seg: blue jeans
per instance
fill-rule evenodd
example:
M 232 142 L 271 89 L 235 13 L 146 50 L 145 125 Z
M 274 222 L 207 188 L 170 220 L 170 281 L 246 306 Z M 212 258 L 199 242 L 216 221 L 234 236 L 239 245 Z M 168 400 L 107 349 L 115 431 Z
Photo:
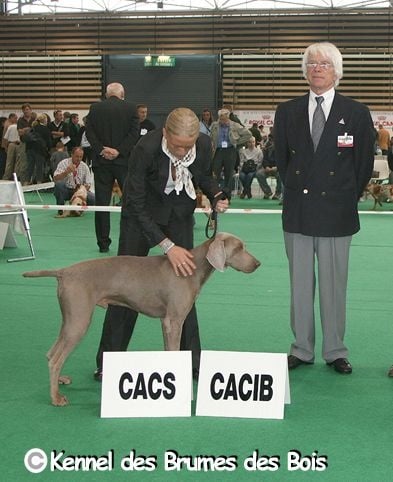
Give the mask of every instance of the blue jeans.
M 247 195 L 251 197 L 251 188 L 252 182 L 256 174 L 256 171 L 253 171 L 246 173 L 240 170 L 239 177 L 243 187 L 243 194 Z
M 54 188 L 54 193 L 56 200 L 57 205 L 64 205 L 66 201 L 70 200 L 74 193 L 74 189 L 70 188 L 66 186 L 65 181 L 56 181 Z M 95 194 L 89 191 L 87 193 L 87 205 L 95 205 Z
M 269 197 L 272 193 L 271 189 L 268 183 L 267 184 L 265 169 L 261 168 L 256 172 L 256 176 L 259 184 L 261 188 L 265 195 L 269 195 Z M 276 187 L 275 194 L 276 196 L 280 196 L 282 192 L 282 183 L 279 175 L 277 171 L 275 175 L 276 181 Z M 273 177 L 273 175 L 269 174 L 270 177 Z

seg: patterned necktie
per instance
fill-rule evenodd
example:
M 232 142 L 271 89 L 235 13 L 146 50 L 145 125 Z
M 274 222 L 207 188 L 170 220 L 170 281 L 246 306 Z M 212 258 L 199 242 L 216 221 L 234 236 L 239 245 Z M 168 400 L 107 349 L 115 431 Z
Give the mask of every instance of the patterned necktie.
M 324 100 L 324 96 L 320 96 L 315 98 L 316 102 L 317 102 L 317 106 L 314 112 L 312 122 L 311 136 L 313 141 L 314 149 L 314 153 L 316 150 L 325 125 L 326 121 L 324 113 L 321 105 Z

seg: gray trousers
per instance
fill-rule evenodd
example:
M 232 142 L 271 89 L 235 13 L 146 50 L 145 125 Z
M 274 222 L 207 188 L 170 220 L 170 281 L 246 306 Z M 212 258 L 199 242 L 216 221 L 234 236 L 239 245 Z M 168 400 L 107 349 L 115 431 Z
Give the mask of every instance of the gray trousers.
M 318 278 L 320 315 L 323 335 L 322 356 L 329 363 L 338 358 L 347 358 L 348 351 L 343 342 L 346 318 L 346 297 L 348 273 L 349 249 L 352 236 L 338 237 L 319 237 L 305 236 L 301 234 L 284 232 L 285 247 L 289 263 L 291 294 L 291 309 L 290 313 L 291 325 L 295 340 L 291 347 L 290 353 L 307 362 L 313 362 L 315 357 L 315 327 L 314 306 L 316 282 L 315 267 L 315 259 L 318 264 Z

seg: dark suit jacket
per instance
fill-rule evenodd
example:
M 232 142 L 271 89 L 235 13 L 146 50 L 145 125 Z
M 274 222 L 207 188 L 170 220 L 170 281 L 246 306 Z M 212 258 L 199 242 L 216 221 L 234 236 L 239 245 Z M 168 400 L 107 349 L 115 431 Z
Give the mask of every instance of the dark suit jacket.
M 169 196 L 164 193 L 169 174 L 169 158 L 162 150 L 161 146 L 162 138 L 162 128 L 147 133 L 136 145 L 131 155 L 128 175 L 123 193 L 122 216 L 135 216 L 145 235 L 148 240 L 150 246 L 154 246 L 163 240 L 165 236 L 158 225 L 167 225 L 169 219 L 172 215 L 181 220 L 193 215 L 196 205 L 196 200 L 191 199 L 183 190 L 178 196 L 174 190 Z M 193 183 L 203 191 L 211 201 L 221 189 L 211 175 L 211 168 L 212 150 L 210 137 L 201 133 L 196 143 L 196 159 L 188 168 L 192 174 Z
M 351 235 L 357 232 L 360 228 L 357 206 L 358 200 L 371 176 L 373 167 L 375 133 L 368 107 L 336 92 L 330 112 L 316 152 L 314 153 L 310 131 L 308 111 L 309 94 L 281 104 L 276 111 L 274 127 L 275 156 L 281 179 L 284 185 L 283 224 L 284 231 L 313 236 L 323 236 L 330 237 Z M 353 137 L 353 147 L 338 147 L 338 137 L 346 134 Z
M 136 106 L 124 100 L 112 96 L 100 102 L 91 105 L 87 119 L 86 130 L 86 137 L 91 145 L 93 154 L 92 163 L 93 167 L 105 164 L 112 163 L 126 166 L 132 149 L 139 137 L 139 121 L 136 110 Z M 117 149 L 120 153 L 118 157 L 113 161 L 105 160 L 100 154 L 104 146 Z

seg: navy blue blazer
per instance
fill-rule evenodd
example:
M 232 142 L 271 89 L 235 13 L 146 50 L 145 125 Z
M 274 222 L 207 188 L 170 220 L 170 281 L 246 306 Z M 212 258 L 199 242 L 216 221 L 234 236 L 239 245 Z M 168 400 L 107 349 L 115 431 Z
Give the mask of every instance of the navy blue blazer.
M 193 215 L 196 205 L 196 200 L 191 199 L 184 190 L 177 195 L 174 190 L 170 195 L 164 194 L 169 175 L 169 158 L 162 150 L 161 146 L 162 138 L 162 129 L 156 129 L 145 134 L 134 148 L 131 154 L 129 163 L 128 174 L 123 192 L 122 216 L 135 216 L 151 246 L 155 246 L 165 238 L 165 236 L 158 225 L 166 226 L 171 216 L 174 216 L 183 221 Z M 191 173 L 194 186 L 200 188 L 205 195 L 212 201 L 214 197 L 220 190 L 216 180 L 211 176 L 212 148 L 210 137 L 204 134 L 200 134 L 196 142 L 196 159 L 188 168 Z
M 276 161 L 280 175 L 284 185 L 284 195 L 282 220 L 284 231 L 312 236 L 334 237 L 352 235 L 360 229 L 357 203 L 372 174 L 374 155 L 375 132 L 369 110 L 366 106 L 336 92 L 330 112 L 316 152 L 314 152 L 310 131 L 308 110 L 309 94 L 284 103 L 277 108 L 274 125 L 274 137 Z M 353 137 L 353 147 L 338 147 L 338 137 L 346 134 Z

